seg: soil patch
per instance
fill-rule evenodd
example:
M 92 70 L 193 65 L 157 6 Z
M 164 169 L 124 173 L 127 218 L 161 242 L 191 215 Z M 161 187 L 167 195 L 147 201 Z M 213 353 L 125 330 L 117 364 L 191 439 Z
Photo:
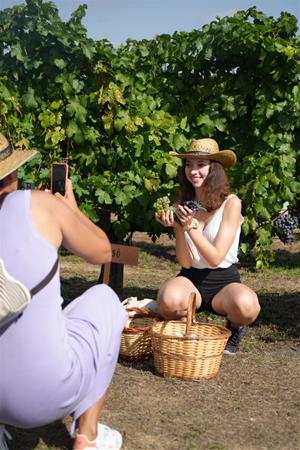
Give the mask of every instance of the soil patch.
M 257 321 L 250 327 L 242 343 L 242 353 L 234 357 L 224 356 L 219 373 L 214 379 L 198 382 L 189 382 L 156 376 L 152 360 L 136 363 L 130 363 L 119 360 L 113 382 L 109 390 L 105 408 L 101 420 L 119 430 L 124 436 L 123 450 L 295 450 L 300 448 L 300 331 L 299 322 L 300 312 L 299 239 L 288 247 L 275 240 L 274 247 L 278 259 L 276 267 L 259 272 L 254 271 L 244 262 L 240 268 L 243 281 L 258 292 L 262 307 L 262 311 Z M 178 267 L 175 261 L 174 242 L 166 237 L 160 239 L 154 244 L 140 232 L 135 237 L 133 244 L 141 248 L 138 268 L 125 267 L 124 287 L 122 298 L 133 295 L 139 298 L 155 298 L 157 289 L 163 281 L 177 273 Z M 10 450 L 62 450 L 71 449 L 67 428 L 71 422 L 68 418 L 63 422 L 57 422 L 46 427 L 30 430 L 9 429 L 14 438 Z M 76 257 L 62 256 L 63 287 L 64 295 L 68 302 L 98 279 L 99 269 L 85 264 Z M 208 320 L 218 320 L 211 316 Z

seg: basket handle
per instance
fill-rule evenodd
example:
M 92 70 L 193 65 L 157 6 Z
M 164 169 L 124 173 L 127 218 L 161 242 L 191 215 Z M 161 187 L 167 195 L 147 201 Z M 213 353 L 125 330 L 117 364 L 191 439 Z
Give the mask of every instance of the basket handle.
M 194 322 L 195 315 L 196 311 L 196 293 L 194 292 L 192 292 L 189 297 L 188 304 L 187 314 L 187 318 L 186 327 L 185 336 L 188 337 L 191 335 L 191 327 Z

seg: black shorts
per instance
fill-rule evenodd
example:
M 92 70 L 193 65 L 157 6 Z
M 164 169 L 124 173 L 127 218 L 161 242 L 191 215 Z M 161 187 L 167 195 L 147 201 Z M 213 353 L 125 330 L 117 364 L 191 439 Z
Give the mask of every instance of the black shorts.
M 177 276 L 183 276 L 189 279 L 195 286 L 200 293 L 202 298 L 202 302 L 198 311 L 208 311 L 215 314 L 217 313 L 213 309 L 211 304 L 214 297 L 222 288 L 231 283 L 240 283 L 240 275 L 235 265 L 233 265 L 228 268 L 205 269 L 189 268 L 182 268 L 180 272 Z

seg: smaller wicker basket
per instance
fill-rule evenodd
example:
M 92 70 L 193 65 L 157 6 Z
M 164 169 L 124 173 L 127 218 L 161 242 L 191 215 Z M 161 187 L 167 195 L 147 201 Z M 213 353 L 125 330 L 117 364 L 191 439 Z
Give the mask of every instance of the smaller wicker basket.
M 120 357 L 123 359 L 130 361 L 138 361 L 148 359 L 153 357 L 150 329 L 153 324 L 162 319 L 160 315 L 147 308 L 128 308 L 129 318 L 126 323 L 121 336 Z
M 192 293 L 189 299 L 187 321 L 162 321 L 154 324 L 151 331 L 155 370 L 159 375 L 187 380 L 199 381 L 202 379 L 208 379 L 213 377 L 218 373 L 224 349 L 231 332 L 223 326 L 205 323 L 195 322 L 196 302 L 196 294 Z

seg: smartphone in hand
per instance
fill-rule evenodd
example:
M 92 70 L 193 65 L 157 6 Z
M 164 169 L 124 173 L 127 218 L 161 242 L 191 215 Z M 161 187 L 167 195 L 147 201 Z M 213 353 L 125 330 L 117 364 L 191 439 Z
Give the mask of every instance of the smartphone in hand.
M 68 164 L 66 163 L 53 163 L 51 167 L 51 191 L 54 195 L 57 192 L 64 196 L 65 194 L 67 178 L 68 178 Z

